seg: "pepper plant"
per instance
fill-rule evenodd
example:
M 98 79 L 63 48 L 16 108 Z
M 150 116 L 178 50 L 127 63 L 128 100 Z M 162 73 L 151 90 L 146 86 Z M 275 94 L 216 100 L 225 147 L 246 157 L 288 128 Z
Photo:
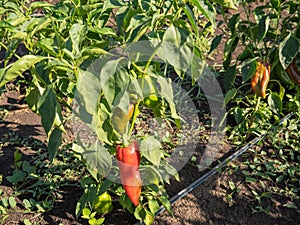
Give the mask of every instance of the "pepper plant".
M 207 38 L 215 26 L 215 7 L 208 1 L 175 1 L 163 0 L 159 1 L 63 0 L 54 5 L 44 2 L 34 2 L 30 4 L 25 0 L 5 0 L 0 3 L 1 18 L 0 25 L 1 48 L 5 54 L 0 71 L 0 87 L 3 89 L 7 83 L 17 79 L 23 79 L 27 82 L 26 101 L 30 108 L 41 116 L 43 126 L 48 137 L 48 149 L 50 160 L 53 161 L 61 144 L 66 120 L 63 116 L 64 110 L 70 110 L 93 132 L 95 139 L 87 145 L 79 135 L 73 146 L 73 150 L 86 166 L 93 179 L 81 181 L 85 191 L 77 205 L 76 215 L 89 219 L 89 224 L 102 224 L 103 220 L 95 208 L 97 196 L 117 195 L 122 206 L 139 219 L 150 225 L 161 203 L 171 214 L 171 208 L 164 186 L 171 176 L 178 176 L 176 170 L 167 161 L 168 153 L 163 150 L 161 143 L 152 136 L 134 137 L 134 127 L 140 110 L 147 107 L 154 116 L 163 120 L 169 119 L 170 123 L 180 128 L 181 119 L 173 102 L 172 81 L 170 77 L 170 67 L 174 74 L 183 79 L 186 73 L 190 72 L 193 82 L 197 81 L 202 74 L 204 64 L 202 60 L 207 50 Z M 118 168 L 115 162 L 116 146 L 120 149 L 126 148 L 132 141 L 140 145 L 139 157 L 134 166 L 140 166 L 144 186 L 141 193 L 132 204 L 129 192 L 116 182 L 118 175 Z M 24 45 L 27 51 L 25 55 L 19 53 L 19 45 Z M 25 79 L 23 75 L 25 71 L 30 71 L 30 77 Z M 125 179 L 120 170 L 122 184 Z M 199 20 L 199 14 L 203 15 L 204 19 Z
M 224 72 L 224 86 L 226 93 L 224 105 L 233 104 L 228 113 L 233 115 L 236 126 L 234 129 L 238 132 L 247 132 L 244 137 L 248 137 L 253 130 L 260 130 L 260 120 L 270 124 L 274 120 L 278 122 L 280 117 L 286 113 L 282 107 L 283 101 L 286 97 L 287 92 L 292 93 L 296 92 L 295 85 L 298 85 L 299 71 L 297 64 L 299 57 L 300 30 L 299 23 L 300 7 L 299 2 L 275 0 L 260 3 L 253 11 L 250 7 L 252 0 L 246 0 L 240 2 L 241 13 L 245 19 L 241 19 L 240 13 L 228 16 L 223 13 L 223 17 L 226 24 L 230 31 L 230 40 L 225 44 L 224 51 L 224 60 L 223 64 Z M 270 65 L 270 72 L 261 69 L 261 64 Z M 236 58 L 233 58 L 233 53 L 239 48 L 243 48 Z M 266 120 L 264 114 L 268 114 L 269 108 L 273 114 Z M 217 44 L 221 36 L 215 38 Z M 266 104 L 269 107 L 259 107 Z

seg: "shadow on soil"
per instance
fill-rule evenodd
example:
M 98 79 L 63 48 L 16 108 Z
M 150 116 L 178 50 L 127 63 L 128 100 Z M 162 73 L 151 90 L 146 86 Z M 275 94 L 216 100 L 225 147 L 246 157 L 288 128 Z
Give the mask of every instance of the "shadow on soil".
M 29 109 L 20 103 L 20 96 L 15 92 L 2 93 L 0 100 L 0 112 L 1 110 L 0 125 L 0 175 L 2 175 L 2 182 L 0 187 L 6 195 L 13 193 L 12 183 L 8 182 L 7 177 L 13 175 L 14 155 L 15 151 L 18 150 L 22 155 L 21 161 L 31 161 L 35 157 L 36 151 L 43 149 L 47 149 L 46 140 L 46 136 L 39 117 Z M 36 221 L 40 224 L 57 224 L 61 223 L 66 224 L 84 224 L 76 221 L 74 215 L 76 204 L 83 191 L 78 187 L 71 187 L 65 186 L 59 190 L 62 197 L 56 201 L 53 208 L 42 215 L 34 213 L 34 215 L 17 212 L 9 211 L 9 215 L 4 224 L 14 223 L 21 224 L 25 218 L 30 219 L 30 221 Z M 29 196 L 20 195 L 17 200 L 18 204 L 17 207 L 22 210 L 22 200 Z M 10 111 L 6 115 L 5 111 Z

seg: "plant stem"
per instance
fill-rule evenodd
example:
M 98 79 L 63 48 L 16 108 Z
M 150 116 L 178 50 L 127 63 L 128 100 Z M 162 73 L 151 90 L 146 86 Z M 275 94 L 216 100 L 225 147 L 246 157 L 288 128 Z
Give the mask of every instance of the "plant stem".
M 259 95 L 256 102 L 255 111 L 258 111 L 259 106 L 261 98 Z
M 140 103 L 140 99 L 134 106 L 134 113 L 132 119 L 132 121 L 129 132 L 129 136 L 131 134 L 134 127 L 137 116 L 138 116 L 139 110 L 138 108 Z

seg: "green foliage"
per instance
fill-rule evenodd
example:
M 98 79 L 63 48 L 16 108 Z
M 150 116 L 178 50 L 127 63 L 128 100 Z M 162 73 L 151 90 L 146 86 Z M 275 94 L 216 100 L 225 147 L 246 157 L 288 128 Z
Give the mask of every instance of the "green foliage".
M 227 196 L 227 201 L 231 201 L 235 193 L 239 192 L 240 186 L 248 186 L 252 192 L 252 196 L 255 200 L 257 204 L 253 209 L 253 212 L 263 212 L 268 213 L 273 207 L 271 203 L 265 200 L 280 196 L 280 204 L 284 207 L 298 209 L 296 203 L 299 199 L 299 180 L 300 176 L 299 161 L 299 152 L 300 146 L 297 140 L 300 134 L 299 131 L 299 113 L 296 113 L 292 118 L 287 120 L 280 126 L 274 126 L 272 129 L 260 145 L 250 150 L 248 154 L 244 156 L 239 165 L 231 164 L 229 169 L 242 175 L 245 179 L 240 183 L 236 185 L 233 181 L 229 181 L 231 190 Z M 254 189 L 253 183 L 257 184 Z
M 297 21 L 299 20 L 299 3 L 291 1 L 271 1 L 271 3 L 265 3 L 252 10 L 247 1 L 242 1 L 241 5 L 246 16 L 246 19 L 242 20 L 240 18 L 239 13 L 228 17 L 223 13 L 225 23 L 230 30 L 230 40 L 225 44 L 224 51 L 224 62 L 223 64 L 225 72 L 224 77 L 224 85 L 227 92 L 233 85 L 226 81 L 234 79 L 236 75 L 227 72 L 230 68 L 235 66 L 242 75 L 242 82 L 245 83 L 251 78 L 256 68 L 256 60 L 269 63 L 271 66 L 271 79 L 275 79 L 282 83 L 282 79 L 275 75 L 283 72 L 296 56 L 298 52 L 300 43 L 299 38 L 296 34 L 299 26 Z M 232 59 L 232 54 L 236 49 L 237 44 L 241 45 L 242 51 L 236 58 Z M 283 16 L 285 12 L 288 14 L 288 17 Z M 218 43 L 221 41 L 217 40 L 214 42 Z M 250 19 L 254 17 L 254 21 Z
M 78 101 L 83 103 L 79 108 L 90 120 L 85 122 L 100 140 L 87 147 L 81 142 L 73 144 L 73 149 L 96 181 L 100 184 L 106 175 L 117 170 L 112 162 L 115 151 L 113 147 L 119 142 L 127 143 L 131 137 L 138 111 L 145 106 L 151 109 L 156 117 L 164 119 L 168 116 L 171 122 L 180 128 L 180 118 L 177 113 L 173 100 L 172 81 L 166 72 L 162 72 L 160 68 L 169 65 L 181 76 L 192 68 L 194 81 L 200 78 L 202 68 L 199 62 L 203 56 L 201 53 L 207 51 L 201 44 L 206 34 L 199 27 L 194 10 L 204 15 L 208 19 L 203 22 L 204 27 L 214 27 L 215 9 L 209 1 L 190 1 L 189 4 L 178 1 L 101 1 L 71 2 L 60 2 L 55 5 L 36 2 L 28 7 L 12 7 L 7 1 L 0 5 L 4 11 L 1 31 L 2 46 L 8 43 L 24 43 L 29 53 L 10 65 L 7 64 L 16 50 L 18 44 L 6 49 L 5 66 L 1 73 L 0 81 L 1 86 L 22 75 L 28 69 L 33 79 L 27 94 L 27 100 L 30 107 L 42 117 L 42 123 L 48 136 L 48 149 L 50 160 L 54 162 L 61 144 L 64 120 L 62 116 L 62 105 L 70 108 L 69 102 L 78 92 Z M 168 165 L 167 160 L 159 141 L 149 137 L 141 139 L 142 169 L 146 180 L 153 182 L 163 190 L 163 181 L 177 175 L 175 169 Z M 123 193 L 119 195 L 121 203 L 138 218 L 150 224 L 154 218 L 155 210 L 160 202 L 171 211 L 167 200 L 166 193 L 158 195 L 153 192 L 146 193 L 142 196 L 151 200 L 147 207 L 139 207 L 134 211 Z M 128 51 L 129 57 L 114 55 L 108 52 L 116 46 L 128 46 L 139 41 L 147 41 L 150 45 L 150 55 L 146 52 L 143 59 L 134 56 L 134 51 Z M 77 215 L 82 212 L 91 224 L 102 224 L 102 219 L 96 219 L 92 211 L 83 210 L 90 201 L 85 201 L 82 197 Z M 17 184 L 28 180 L 28 173 L 20 166 L 25 163 L 19 163 L 10 181 Z M 132 120 L 125 119 L 128 112 L 128 107 L 132 100 L 130 96 L 134 96 L 135 112 Z M 150 88 L 148 94 L 144 85 L 146 77 L 151 77 L 152 86 L 160 88 Z M 161 58 L 162 62 L 153 62 L 154 52 Z M 45 15 L 34 15 L 37 9 L 42 9 Z M 191 62 L 192 55 L 196 55 L 199 59 Z M 18 17 L 18 23 L 10 19 Z M 99 65 L 95 58 L 102 60 Z M 96 64 L 96 70 L 90 70 Z M 156 98 L 153 104 L 153 93 Z M 149 105 L 147 99 L 152 100 Z M 110 21 L 111 16 L 115 21 Z M 175 57 L 170 52 L 176 53 Z
M 281 196 L 282 207 L 297 208 L 295 203 L 299 198 L 299 158 L 298 154 L 299 146 L 297 140 L 299 136 L 298 126 L 299 122 L 299 86 L 293 84 L 287 75 L 285 70 L 292 60 L 299 57 L 299 48 L 300 40 L 297 34 L 300 9 L 299 2 L 289 1 L 272 1 L 264 3 L 253 10 L 249 7 L 247 1 L 240 1 L 246 16 L 246 20 L 241 20 L 238 13 L 229 17 L 224 17 L 224 21 L 230 30 L 230 41 L 224 45 L 224 87 L 226 91 L 224 105 L 228 108 L 227 117 L 230 121 L 230 126 L 227 127 L 228 136 L 231 143 L 237 146 L 241 146 L 256 136 L 267 134 L 258 146 L 250 150 L 250 153 L 243 156 L 240 162 L 230 164 L 229 171 L 241 174 L 244 179 L 240 184 L 230 180 L 228 186 L 227 200 L 231 205 L 235 194 L 239 193 L 242 186 L 247 186 L 251 191 L 251 195 L 258 205 L 253 208 L 253 212 L 260 212 L 269 213 L 273 206 L 265 200 Z M 266 99 L 261 99 L 249 91 L 249 80 L 255 72 L 258 60 L 269 63 L 271 67 L 271 79 L 268 86 Z M 291 112 L 295 113 L 294 117 L 285 121 L 282 125 L 278 125 L 279 119 Z M 232 54 L 236 49 L 236 44 L 240 44 L 242 51 L 236 58 L 232 58 Z M 284 13 L 288 13 L 289 17 L 283 17 Z M 232 69 L 236 68 L 236 73 L 231 73 Z
M 290 110 L 284 111 L 283 103 L 286 99 L 288 91 L 295 94 L 296 88 L 289 80 L 284 70 L 298 54 L 299 46 L 299 38 L 294 34 L 298 26 L 296 22 L 299 18 L 299 4 L 288 1 L 284 2 L 271 1 L 271 5 L 267 3 L 252 10 L 248 7 L 247 2 L 241 2 L 246 16 L 246 20 L 239 20 L 239 13 L 228 18 L 224 17 L 225 22 L 230 30 L 231 34 L 230 41 L 225 45 L 224 52 L 225 57 L 223 61 L 228 63 L 223 64 L 225 70 L 224 77 L 224 84 L 226 92 L 224 105 L 229 105 L 232 107 L 228 110 L 228 114 L 232 114 L 235 123 L 234 128 L 230 128 L 232 137 L 239 132 L 241 132 L 243 139 L 254 133 L 259 134 L 270 125 L 274 121 L 278 121 L 278 119 Z M 271 80 L 268 86 L 267 95 L 267 99 L 263 100 L 253 95 L 249 87 L 249 81 L 255 72 L 257 67 L 257 60 L 271 64 Z M 235 46 L 230 43 L 239 41 L 242 45 L 243 50 L 232 62 L 230 54 L 235 51 Z M 242 81 L 236 79 L 236 74 L 227 72 L 233 70 L 233 68 L 237 68 L 237 73 L 241 73 Z M 288 18 L 282 16 L 281 12 L 285 12 L 290 13 Z M 250 20 L 251 15 L 256 19 L 254 21 Z M 280 24 L 287 29 L 281 29 L 279 24 Z
M 210 36 L 215 26 L 215 7 L 208 1 L 109 1 L 88 1 L 61 1 L 54 5 L 44 2 L 34 2 L 27 6 L 24 1 L 2 1 L 0 5 L 1 17 L 0 46 L 5 50 L 5 55 L 0 73 L 0 88 L 16 79 L 22 81 L 24 72 L 29 72 L 30 77 L 27 83 L 26 100 L 30 108 L 41 116 L 42 124 L 48 136 L 48 153 L 51 161 L 54 165 L 61 149 L 65 121 L 64 110 L 72 109 L 71 102 L 78 100 L 80 112 L 73 113 L 81 115 L 98 140 L 87 146 L 80 140 L 71 147 L 84 164 L 96 182 L 102 183 L 105 176 L 116 171 L 113 161 L 115 150 L 113 146 L 121 142 L 125 144 L 130 140 L 140 109 L 147 107 L 158 117 L 180 127 L 180 118 L 176 110 L 173 98 L 172 81 L 162 69 L 171 66 L 180 77 L 191 70 L 195 82 L 201 76 L 204 64 L 202 63 L 203 55 L 208 53 Z M 143 171 L 146 183 L 152 182 L 163 190 L 163 180 L 169 181 L 170 176 L 178 176 L 174 168 L 168 165 L 161 142 L 151 137 L 140 137 L 142 160 L 141 170 Z M 148 225 L 152 222 L 158 203 L 164 204 L 170 210 L 165 193 L 158 196 L 153 192 L 143 195 L 148 201 L 149 207 L 138 207 L 135 212 L 123 199 L 124 193 L 119 195 L 127 209 L 139 219 L 144 220 Z M 29 164 L 16 158 L 14 174 L 7 179 L 16 186 L 23 185 L 29 182 L 35 183 L 36 167 L 31 168 Z M 129 47 L 131 43 L 135 43 L 142 57 L 136 55 L 136 50 L 128 51 L 128 58 L 109 51 L 117 46 Z M 92 211 L 84 210 L 84 217 L 88 218 L 90 224 L 102 224 L 102 218 L 96 218 Z M 39 205 L 38 210 L 43 211 L 50 207 L 53 201 L 46 203 L 39 199 L 37 203 L 27 202 L 28 207 L 32 205 Z M 79 215 L 91 200 L 85 201 L 83 196 L 76 214 Z M 132 119 L 127 118 L 129 103 L 135 104 L 135 111 Z M 47 192 L 42 183 L 37 185 L 40 191 L 51 199 L 53 192 Z M 29 51 L 22 55 L 16 54 L 21 43 Z M 162 59 L 159 63 L 154 60 L 154 52 Z M 149 44 L 149 46 L 139 46 L 139 40 Z M 144 84 L 145 79 L 150 86 L 148 92 Z M 199 14 L 204 15 L 205 19 L 198 20 Z M 233 7 L 227 3 L 223 7 Z
M 299 109 L 299 90 L 292 85 L 287 86 L 272 74 L 267 94 L 267 99 L 263 100 L 246 91 L 249 81 L 256 69 L 258 59 L 269 62 L 272 70 L 283 72 L 299 52 L 299 3 L 291 1 L 270 1 L 252 11 L 248 8 L 249 1 L 212 0 L 164 1 L 126 1 L 120 0 L 88 1 L 61 1 L 54 5 L 44 2 L 36 2 L 26 5 L 26 1 L 5 1 L 0 2 L 0 47 L 6 51 L 0 71 L 0 93 L 8 83 L 16 80 L 27 81 L 26 100 L 30 108 L 41 116 L 42 124 L 48 136 L 48 156 L 52 164 L 46 161 L 45 154 L 40 154 L 33 162 L 23 161 L 20 152 L 16 151 L 13 175 L 6 178 L 17 190 L 16 195 L 29 194 L 33 197 L 23 201 L 24 207 L 29 211 L 43 212 L 52 208 L 54 202 L 58 195 L 57 191 L 60 185 L 69 184 L 70 180 L 78 181 L 80 172 L 75 169 L 84 170 L 79 162 L 83 163 L 90 175 L 80 181 L 84 192 L 76 205 L 76 216 L 87 219 L 89 224 L 104 224 L 104 217 L 94 209 L 96 197 L 106 192 L 117 197 L 122 207 L 146 224 L 151 224 L 158 209 L 162 204 L 172 215 L 172 211 L 164 185 L 172 178 L 178 179 L 177 171 L 168 162 L 168 152 L 164 148 L 166 144 L 172 145 L 169 135 L 164 136 L 165 143 L 144 131 L 133 132 L 143 115 L 148 118 L 152 116 L 169 125 L 180 129 L 182 120 L 175 105 L 172 75 L 184 80 L 187 73 L 191 73 L 191 85 L 202 78 L 206 64 L 203 59 L 218 47 L 225 35 L 214 36 L 216 13 L 216 4 L 223 15 L 225 23 L 229 29 L 230 39 L 225 43 L 223 60 L 225 98 L 224 107 L 230 107 L 228 114 L 234 123 L 227 130 L 232 143 L 238 145 L 245 142 L 250 137 L 264 133 L 287 112 Z M 116 144 L 126 144 L 133 138 L 138 139 L 141 149 L 141 164 L 140 168 L 145 186 L 141 195 L 141 204 L 135 208 L 119 184 L 115 181 L 119 171 L 114 161 Z M 81 119 L 92 133 L 93 143 L 86 144 L 80 137 L 70 146 L 72 153 L 68 151 L 62 145 L 66 119 L 63 115 L 70 110 Z M 291 152 L 286 149 L 288 145 L 297 147 L 291 137 L 284 147 L 272 144 L 283 151 L 278 162 L 271 153 L 266 169 L 275 171 L 291 181 L 293 176 L 298 173 L 294 164 L 287 165 L 285 156 L 295 159 Z M 259 173 L 265 154 L 258 155 L 247 164 L 253 171 L 246 176 L 246 183 L 265 177 L 264 173 Z M 1 198 L 0 212 L 6 215 L 7 209 L 15 207 L 15 196 Z M 247 19 L 240 20 L 240 12 L 227 18 L 224 13 L 226 9 L 237 9 L 237 3 L 241 3 Z M 292 132 L 283 134 L 288 137 L 297 136 L 297 125 L 291 123 L 285 128 Z M 253 192 L 254 198 L 269 197 L 269 192 L 276 193 L 274 189 L 263 193 Z M 135 105 L 132 119 L 127 116 L 130 103 Z M 282 193 L 295 199 L 296 188 Z M 229 187 L 234 193 L 239 191 L 239 187 L 230 181 Z M 241 46 L 243 51 L 234 59 L 236 49 Z M 26 52 L 18 53 L 21 45 L 26 47 Z M 69 177 L 65 171 L 72 171 L 73 177 Z M 119 47 L 123 53 L 111 51 Z M 285 11 L 290 15 L 286 17 L 282 16 Z M 30 74 L 29 78 L 24 77 L 25 72 Z M 79 106 L 73 110 L 72 103 Z M 27 190 L 21 189 L 28 184 Z M 23 223 L 30 224 L 30 220 Z
M 46 154 L 42 152 L 38 152 L 34 160 L 30 161 L 22 160 L 21 158 L 22 154 L 16 150 L 14 155 L 15 165 L 12 175 L 5 178 L 14 186 L 15 190 L 14 195 L 8 198 L 8 203 L 3 206 L 7 207 L 9 203 L 11 208 L 15 208 L 15 202 L 13 198 L 23 196 L 27 196 L 23 200 L 23 208 L 25 212 L 44 212 L 50 210 L 53 206 L 55 200 L 61 196 L 59 188 L 66 185 L 73 186 L 72 182 L 77 182 L 81 176 L 82 172 L 84 171 L 78 160 L 74 157 L 70 157 L 71 153 L 63 152 L 59 153 L 53 163 L 50 163 Z M 5 204 L 7 200 L 3 200 Z

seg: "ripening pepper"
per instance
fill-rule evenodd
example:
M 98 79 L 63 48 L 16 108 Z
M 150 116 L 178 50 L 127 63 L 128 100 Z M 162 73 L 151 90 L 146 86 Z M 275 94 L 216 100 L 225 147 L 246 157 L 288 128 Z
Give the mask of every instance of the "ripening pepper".
M 266 96 L 266 91 L 270 78 L 270 65 L 259 62 L 256 63 L 258 64 L 257 67 L 256 71 L 254 74 L 251 79 L 251 88 L 254 92 L 254 93 L 263 98 L 267 97 Z
M 133 141 L 129 146 L 123 147 L 121 145 L 117 145 L 116 148 L 116 154 L 119 170 L 121 182 L 127 195 L 133 204 L 136 206 L 139 204 L 139 199 L 142 187 L 142 181 L 141 179 L 139 167 L 140 163 L 140 156 L 139 147 L 137 141 Z
M 297 66 L 296 62 L 296 58 L 293 59 L 293 60 L 286 69 L 286 71 L 292 81 L 297 84 L 300 85 L 300 73 Z
M 127 116 L 128 116 L 128 120 L 132 118 L 134 111 L 135 105 L 131 103 L 130 103 Z

